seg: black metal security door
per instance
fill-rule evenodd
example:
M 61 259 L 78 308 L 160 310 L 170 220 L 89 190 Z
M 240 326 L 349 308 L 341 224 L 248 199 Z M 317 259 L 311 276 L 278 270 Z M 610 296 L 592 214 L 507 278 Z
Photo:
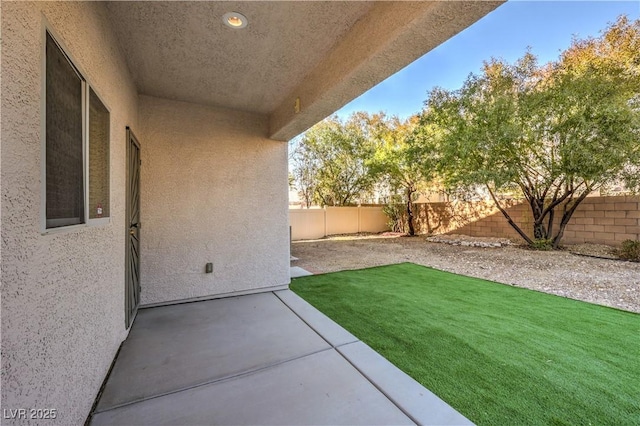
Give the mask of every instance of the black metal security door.
M 135 317 L 140 300 L 140 264 L 139 260 L 140 238 L 140 162 L 140 145 L 130 128 L 127 126 L 127 172 L 126 205 L 126 258 L 125 269 L 126 277 L 125 282 L 126 286 L 125 291 L 126 327 L 129 328 Z

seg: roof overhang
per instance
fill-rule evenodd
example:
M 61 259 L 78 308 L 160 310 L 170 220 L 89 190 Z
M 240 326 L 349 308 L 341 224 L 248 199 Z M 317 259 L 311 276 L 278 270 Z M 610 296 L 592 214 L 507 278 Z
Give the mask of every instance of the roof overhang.
M 335 2 L 274 2 L 270 1 L 248 2 L 110 2 L 106 4 L 115 30 L 125 52 L 130 70 L 141 94 L 269 115 L 271 138 L 286 141 L 297 135 L 498 7 L 503 1 Z M 226 12 L 240 12 L 249 19 L 246 29 L 233 29 L 224 24 L 222 17 Z

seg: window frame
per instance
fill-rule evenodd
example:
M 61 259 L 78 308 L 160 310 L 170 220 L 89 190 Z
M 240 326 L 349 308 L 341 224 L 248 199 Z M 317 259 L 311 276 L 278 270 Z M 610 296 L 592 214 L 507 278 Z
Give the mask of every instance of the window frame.
M 87 75 L 75 59 L 61 37 L 43 17 L 43 22 L 41 34 L 41 131 L 41 177 L 40 188 L 41 192 L 40 223 L 40 230 L 42 235 L 62 233 L 77 231 L 84 228 L 109 225 L 112 217 L 111 209 L 112 203 L 111 186 L 111 110 L 105 102 L 99 92 L 85 76 Z M 50 36 L 81 79 L 82 137 L 82 169 L 83 173 L 82 180 L 84 222 L 81 223 L 48 228 L 46 207 L 47 197 L 46 163 L 47 137 L 47 36 Z M 107 168 L 109 191 L 109 216 L 91 219 L 89 215 L 89 193 L 90 189 L 89 156 L 89 142 L 90 91 L 92 91 L 105 108 L 109 115 L 109 132 L 107 154 Z
M 111 220 L 111 167 L 111 111 L 95 88 L 88 83 L 86 89 L 86 132 L 85 134 L 86 144 L 84 148 L 86 154 L 84 158 L 85 164 L 85 177 L 84 181 L 85 191 L 85 213 L 86 221 L 88 226 L 96 226 L 109 224 Z M 91 187 L 90 182 L 91 177 L 90 170 L 90 144 L 91 144 L 89 127 L 90 123 L 90 92 L 92 91 L 105 109 L 109 115 L 109 133 L 107 141 L 107 153 L 106 160 L 109 201 L 109 216 L 105 216 L 100 218 L 90 218 L 90 212 L 91 206 L 89 205 L 90 199 L 90 191 Z

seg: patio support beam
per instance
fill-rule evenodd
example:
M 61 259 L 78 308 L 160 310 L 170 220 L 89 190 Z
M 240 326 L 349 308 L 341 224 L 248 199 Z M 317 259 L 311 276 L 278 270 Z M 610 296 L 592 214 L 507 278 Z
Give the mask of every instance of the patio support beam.
M 504 1 L 477 1 L 467 2 L 457 1 L 445 2 L 436 1 L 432 2 L 377 2 L 369 13 L 356 22 L 351 30 L 280 105 L 270 115 L 270 135 L 272 139 L 286 141 L 296 136 L 317 122 L 340 108 L 353 99 L 469 26 L 499 6 Z M 299 98 L 299 113 L 295 106 Z

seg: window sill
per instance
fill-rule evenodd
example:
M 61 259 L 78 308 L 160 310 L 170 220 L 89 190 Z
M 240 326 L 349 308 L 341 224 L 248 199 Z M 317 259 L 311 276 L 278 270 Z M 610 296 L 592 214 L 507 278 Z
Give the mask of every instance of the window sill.
M 111 224 L 111 217 L 106 217 L 104 218 L 94 219 L 90 219 L 87 223 L 72 225 L 46 229 L 41 232 L 42 236 L 48 235 L 79 231 L 86 228 L 92 228 L 106 226 Z

